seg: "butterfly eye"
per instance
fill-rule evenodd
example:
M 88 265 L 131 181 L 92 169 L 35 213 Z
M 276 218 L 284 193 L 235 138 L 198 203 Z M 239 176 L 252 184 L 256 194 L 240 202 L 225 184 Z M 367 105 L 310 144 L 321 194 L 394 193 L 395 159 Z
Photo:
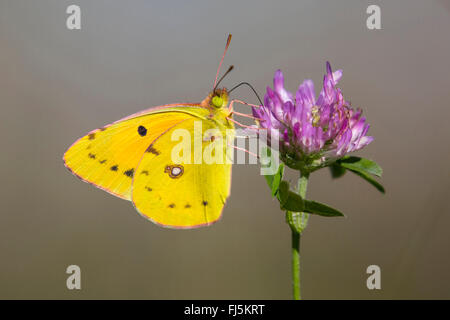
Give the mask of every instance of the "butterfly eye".
M 211 101 L 213 106 L 217 108 L 219 108 L 223 106 L 223 100 L 222 98 L 218 96 L 214 96 Z

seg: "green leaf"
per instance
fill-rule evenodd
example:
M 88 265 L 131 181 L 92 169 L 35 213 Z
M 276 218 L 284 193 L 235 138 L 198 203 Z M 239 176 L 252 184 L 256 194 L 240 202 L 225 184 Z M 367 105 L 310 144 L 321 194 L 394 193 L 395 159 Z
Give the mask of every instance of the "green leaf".
M 281 209 L 294 212 L 302 212 L 304 209 L 304 202 L 301 196 L 291 191 L 287 191 L 287 196 L 285 200 L 281 205 Z
M 303 200 L 300 195 L 296 193 L 289 190 L 289 184 L 286 180 L 282 180 L 279 185 L 278 194 L 277 192 L 277 197 L 280 203 L 280 208 L 283 210 L 291 211 L 295 212 L 299 212 L 303 211 Z
M 261 162 L 264 163 L 269 163 L 272 161 L 271 157 L 271 153 L 270 148 L 264 147 L 264 151 L 266 152 L 262 152 L 261 157 Z M 264 175 L 265 178 L 270 188 L 272 189 L 273 181 L 275 175 Z M 267 157 L 265 156 L 266 154 L 267 156 Z
M 336 162 L 343 167 L 352 170 L 364 173 L 372 174 L 376 176 L 381 177 L 382 173 L 382 168 L 378 164 L 371 160 L 354 156 L 346 156 Z
M 272 190 L 273 183 L 274 177 L 274 175 L 266 175 L 264 176 L 268 185 L 271 190 Z
M 346 156 L 336 162 L 334 165 L 340 166 L 351 171 L 364 179 L 371 184 L 378 190 L 383 193 L 385 193 L 384 187 L 371 176 L 374 175 L 380 177 L 382 174 L 382 168 L 378 164 L 371 160 L 363 158 L 352 156 Z
M 283 181 L 280 182 L 279 188 L 279 192 L 277 193 L 277 197 L 280 203 L 280 206 L 283 207 L 283 206 L 287 201 L 289 197 L 289 184 L 288 182 L 283 180 Z
M 285 164 L 281 163 L 278 168 L 277 172 L 273 177 L 271 189 L 272 193 L 272 197 L 276 195 L 278 191 L 283 177 L 284 171 L 284 165 Z
M 329 166 L 331 173 L 331 174 L 333 178 L 337 178 L 341 177 L 345 174 L 346 170 L 346 169 L 339 164 L 337 163 L 333 163 L 333 164 Z
M 322 216 L 330 217 L 339 216 L 344 216 L 344 214 L 337 210 L 324 204 L 315 201 L 305 200 L 304 201 L 304 212 L 307 212 L 312 214 L 316 214 Z
M 351 171 L 364 179 L 371 184 L 378 190 L 384 194 L 385 192 L 385 190 L 383 186 L 378 182 L 370 175 L 366 173 L 357 171 L 355 170 L 349 170 Z
M 271 194 L 273 198 L 278 192 L 281 181 L 283 177 L 284 171 L 284 164 L 280 163 L 276 173 L 273 175 L 266 175 L 264 176 L 268 185 L 271 190 Z M 266 148 L 266 153 L 270 158 L 271 156 L 270 148 Z M 270 159 L 270 163 L 272 163 L 273 159 L 271 157 Z

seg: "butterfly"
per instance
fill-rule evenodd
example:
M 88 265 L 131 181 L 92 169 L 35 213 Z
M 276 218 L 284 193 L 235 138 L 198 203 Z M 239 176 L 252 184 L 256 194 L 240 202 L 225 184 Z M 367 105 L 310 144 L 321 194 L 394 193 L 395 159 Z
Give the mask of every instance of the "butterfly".
M 195 144 L 195 136 L 200 135 L 203 150 L 212 146 L 213 153 L 219 151 L 228 156 L 228 145 L 224 143 L 223 137 L 233 135 L 235 123 L 243 125 L 232 119 L 233 110 L 232 106 L 234 100 L 228 105 L 229 94 L 226 88 L 216 88 L 233 66 L 217 81 L 220 68 L 231 39 L 229 35 L 214 83 L 214 88 L 202 102 L 169 104 L 144 110 L 92 131 L 72 144 L 63 156 L 65 167 L 82 180 L 123 199 L 131 201 L 138 212 L 144 217 L 161 226 L 175 228 L 193 228 L 210 225 L 220 219 L 224 205 L 230 193 L 231 181 L 231 163 L 225 160 L 217 163 L 195 162 L 195 151 L 181 163 L 173 161 L 173 151 L 178 142 L 173 140 L 174 135 L 180 132 L 189 132 L 183 153 Z M 218 133 L 204 136 L 206 131 Z M 223 139 L 215 139 L 218 135 Z

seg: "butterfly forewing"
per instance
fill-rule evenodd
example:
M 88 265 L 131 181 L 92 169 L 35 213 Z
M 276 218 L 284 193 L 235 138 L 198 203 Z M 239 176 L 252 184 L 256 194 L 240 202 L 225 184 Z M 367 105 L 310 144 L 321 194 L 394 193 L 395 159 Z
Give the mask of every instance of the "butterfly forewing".
M 150 144 L 168 129 L 189 118 L 193 118 L 192 114 L 181 112 L 175 108 L 161 110 L 116 122 L 103 128 L 95 130 L 75 142 L 65 153 L 64 160 L 66 167 L 81 179 L 117 196 L 127 200 L 131 200 L 131 185 L 138 163 Z

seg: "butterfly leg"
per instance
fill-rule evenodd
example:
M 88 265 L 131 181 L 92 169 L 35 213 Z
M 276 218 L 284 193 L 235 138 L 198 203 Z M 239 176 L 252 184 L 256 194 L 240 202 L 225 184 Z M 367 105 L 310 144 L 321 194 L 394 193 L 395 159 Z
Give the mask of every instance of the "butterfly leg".
M 233 111 L 233 107 L 232 107 L 234 102 L 235 102 L 245 105 L 257 108 L 259 108 L 262 106 L 247 103 L 243 101 L 237 99 L 233 99 L 233 101 L 232 99 L 229 105 L 228 111 L 231 112 Z
M 239 122 L 229 117 L 226 117 L 227 120 L 232 122 L 240 126 L 241 127 L 254 130 L 267 130 L 267 128 L 259 128 L 254 126 L 250 126 L 242 124 Z
M 264 119 L 258 118 L 251 115 L 246 114 L 234 111 L 232 111 L 229 115 L 230 117 L 233 113 L 234 114 L 245 117 L 250 118 L 254 120 L 261 121 L 265 120 Z
M 242 127 L 256 130 L 265 129 L 263 128 L 256 128 L 252 126 L 249 126 L 242 124 L 231 118 L 232 114 L 234 114 L 253 119 L 257 121 L 261 121 L 264 119 L 257 118 L 251 115 L 248 115 L 243 113 L 237 112 L 233 110 L 233 105 L 235 102 L 239 103 L 253 107 L 259 108 L 260 106 L 255 105 L 244 102 L 240 100 L 234 99 L 230 101 L 229 109 L 228 107 L 229 114 L 227 118 L 230 121 Z
M 243 151 L 257 158 L 258 160 L 260 157 L 258 155 L 244 148 L 238 147 L 234 145 L 227 143 L 228 147 L 230 147 L 240 151 Z

